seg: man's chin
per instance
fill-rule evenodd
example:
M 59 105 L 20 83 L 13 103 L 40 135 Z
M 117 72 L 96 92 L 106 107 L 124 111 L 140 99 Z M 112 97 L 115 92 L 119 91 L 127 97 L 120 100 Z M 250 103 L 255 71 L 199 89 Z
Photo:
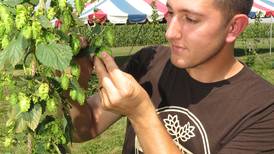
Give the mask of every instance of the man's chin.
M 171 63 L 175 66 L 182 69 L 186 69 L 190 67 L 184 60 L 173 58 L 171 56 Z

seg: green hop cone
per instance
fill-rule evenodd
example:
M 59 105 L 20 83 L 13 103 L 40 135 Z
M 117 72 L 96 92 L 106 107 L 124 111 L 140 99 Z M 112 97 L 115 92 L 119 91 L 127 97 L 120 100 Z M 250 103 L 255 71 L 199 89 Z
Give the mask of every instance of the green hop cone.
M 100 49 L 95 52 L 95 55 L 100 58 L 101 58 L 101 55 L 99 55 L 103 52 L 106 52 L 110 55 L 112 55 L 112 50 L 110 48 L 106 47 L 101 47 Z
M 17 94 L 13 93 L 9 96 L 9 99 L 8 100 L 11 105 L 13 105 L 17 104 L 18 100 Z
M 81 13 L 84 8 L 84 4 L 83 0 L 74 0 L 75 4 L 76 12 L 77 10 L 78 14 L 82 14 Z
M 56 112 L 57 111 L 57 107 L 56 102 L 54 98 L 51 98 L 47 100 L 46 105 L 46 109 L 50 112 Z
M 73 53 L 73 55 L 77 55 L 79 52 L 81 47 L 81 43 L 78 37 L 74 35 L 72 35 L 70 45 L 72 49 Z
M 80 75 L 80 69 L 78 65 L 76 64 L 74 65 L 72 65 L 71 68 L 71 74 L 78 79 Z
M 58 4 L 61 10 L 64 10 L 66 7 L 66 0 L 58 0 Z
M 31 39 L 32 37 L 32 27 L 28 25 L 26 26 L 22 29 L 22 35 L 27 39 Z
M 98 37 L 96 38 L 95 39 L 95 47 L 101 47 L 103 43 L 103 38 L 102 37 Z
M 76 98 L 78 103 L 81 105 L 83 105 L 85 101 L 85 95 L 84 91 L 80 90 L 78 91 L 77 92 L 77 98 Z
M 66 144 L 67 142 L 67 141 L 64 135 L 62 135 L 61 138 L 61 144 Z
M 49 89 L 49 85 L 47 83 L 43 83 L 39 86 L 38 91 L 38 95 L 42 100 L 46 100 L 48 97 Z
M 0 37 L 2 37 L 4 35 L 5 31 L 5 27 L 4 23 L 0 22 Z
M 23 5 L 16 5 L 16 17 L 15 21 L 16 25 L 16 28 L 19 29 L 23 28 L 25 24 L 26 24 L 28 19 L 27 20 L 28 14 L 28 9 Z
M 35 11 L 34 16 L 39 18 L 40 17 L 44 15 L 44 9 L 39 8 L 39 9 Z
M 0 5 L 0 17 L 4 24 L 5 28 L 5 34 L 8 34 L 13 31 L 13 27 L 14 21 L 11 14 L 10 13 L 8 9 L 5 5 L 1 4 Z
M 51 7 L 49 9 L 48 7 L 47 14 L 47 18 L 50 20 L 52 20 L 56 14 L 55 8 Z
M 68 76 L 66 75 L 62 75 L 61 78 L 61 86 L 63 90 L 67 90 L 69 87 L 70 81 Z
M 54 42 L 60 39 L 57 37 L 58 36 L 53 33 L 48 32 L 47 31 L 46 36 L 45 38 L 47 42 Z
M 76 101 L 77 97 L 77 91 L 74 89 L 70 90 L 70 93 L 69 94 L 72 100 L 75 101 Z
M 7 7 L 1 3 L 0 4 L 0 16 L 3 21 L 4 21 L 11 16 L 10 15 L 10 14 Z
M 67 32 L 68 32 L 71 26 L 73 19 L 71 15 L 71 14 L 70 10 L 66 9 L 66 11 L 65 9 L 62 15 L 61 22 L 62 20 L 61 31 L 66 33 Z
M 12 143 L 12 138 L 8 137 L 5 137 L 5 141 L 3 142 L 4 146 L 5 147 L 9 147 Z
M 14 25 L 14 22 L 12 18 L 10 17 L 11 18 L 7 18 L 4 22 L 5 28 L 5 32 L 6 34 L 10 34 L 14 29 L 13 30 Z
M 42 28 L 41 24 L 37 21 L 33 21 L 32 24 L 32 34 L 34 39 L 38 39 L 39 38 L 41 34 Z
M 30 106 L 30 98 L 26 96 L 27 95 L 21 92 L 20 91 L 18 96 L 19 104 L 19 108 L 21 112 L 27 112 L 29 110 Z
M 4 49 L 9 45 L 10 41 L 9 36 L 8 35 L 4 35 L 1 42 L 2 46 L 3 50 Z
M 33 95 L 32 94 L 32 98 L 31 96 L 32 101 L 34 104 L 38 103 L 39 99 L 37 96 Z
M 106 35 L 105 35 L 107 43 L 111 46 L 115 45 L 114 44 L 114 33 L 112 29 L 111 28 L 107 28 L 106 31 Z

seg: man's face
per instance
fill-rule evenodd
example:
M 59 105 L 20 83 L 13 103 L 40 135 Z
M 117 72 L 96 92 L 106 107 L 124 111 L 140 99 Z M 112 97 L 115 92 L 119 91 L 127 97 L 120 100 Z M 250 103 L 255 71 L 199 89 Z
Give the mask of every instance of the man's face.
M 213 57 L 223 48 L 225 41 L 227 31 L 225 25 L 225 19 L 224 19 L 220 9 L 217 9 L 213 3 L 214 0 L 168 0 L 167 6 L 168 4 L 169 14 L 167 19 L 168 27 L 166 33 L 166 37 L 169 41 L 172 52 L 171 53 L 171 59 L 172 63 L 178 67 L 183 68 L 193 68 L 209 61 Z

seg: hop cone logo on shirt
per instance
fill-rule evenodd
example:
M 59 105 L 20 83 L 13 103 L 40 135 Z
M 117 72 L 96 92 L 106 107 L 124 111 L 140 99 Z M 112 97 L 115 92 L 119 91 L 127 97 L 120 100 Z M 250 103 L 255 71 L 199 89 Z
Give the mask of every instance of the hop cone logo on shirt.
M 167 118 L 163 120 L 165 124 L 165 126 L 169 133 L 173 138 L 173 140 L 177 143 L 181 142 L 179 141 L 185 142 L 189 140 L 190 138 L 195 137 L 194 131 L 195 127 L 190 125 L 190 123 L 189 122 L 183 126 L 180 125 L 180 121 L 178 120 L 178 116 L 176 115 L 173 116 L 169 114 Z

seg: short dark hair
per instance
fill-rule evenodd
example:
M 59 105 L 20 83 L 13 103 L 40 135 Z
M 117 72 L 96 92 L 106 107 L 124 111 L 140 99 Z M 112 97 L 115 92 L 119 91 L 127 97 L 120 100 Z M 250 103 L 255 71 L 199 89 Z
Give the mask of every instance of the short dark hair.
M 248 15 L 251 9 L 253 4 L 253 0 L 214 0 L 215 5 L 216 3 L 217 8 L 221 8 L 219 9 L 223 10 L 224 16 L 228 20 L 230 20 L 234 15 L 239 14 L 243 14 Z

